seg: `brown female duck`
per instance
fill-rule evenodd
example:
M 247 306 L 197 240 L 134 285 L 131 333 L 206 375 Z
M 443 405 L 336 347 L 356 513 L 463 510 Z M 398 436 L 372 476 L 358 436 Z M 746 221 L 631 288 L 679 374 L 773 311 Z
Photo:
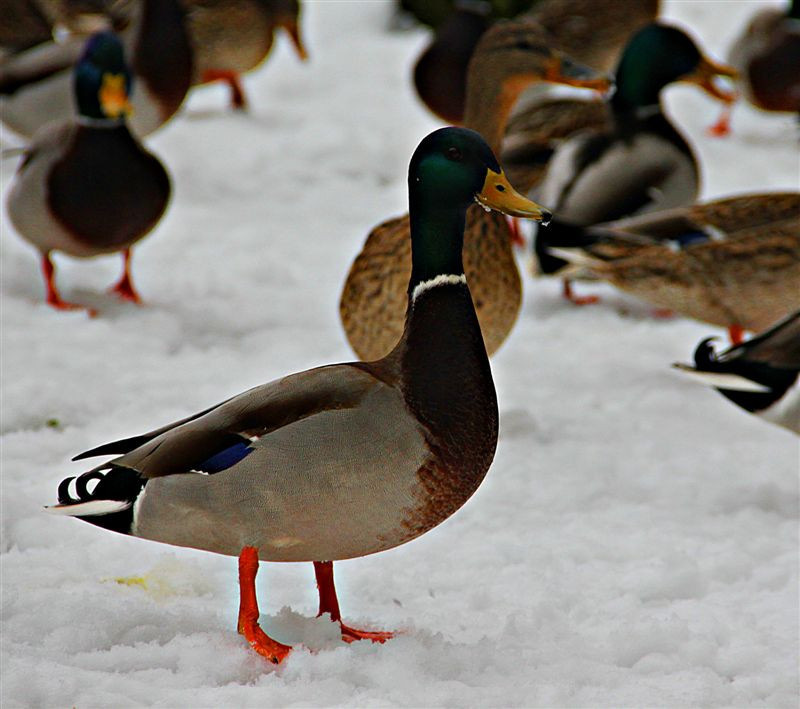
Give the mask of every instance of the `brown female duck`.
M 188 26 L 195 57 L 193 85 L 223 80 L 229 85 L 231 93 L 231 103 L 234 108 L 244 109 L 247 102 L 240 80 L 240 75 L 254 69 L 264 61 L 272 48 L 275 31 L 282 28 L 287 32 L 300 58 L 306 60 L 307 54 L 300 35 L 299 22 L 300 5 L 299 0 L 183 0 L 187 13 Z
M 800 193 L 789 192 L 745 195 L 650 214 L 592 227 L 574 227 L 571 235 L 575 249 L 550 249 L 572 263 L 556 273 L 580 280 L 603 280 L 660 308 L 729 329 L 732 342 L 740 341 L 744 330 L 759 332 L 800 307 Z
M 531 22 L 516 20 L 496 23 L 482 38 L 470 64 L 465 124 L 480 133 L 494 149 L 500 144 L 509 111 L 522 89 L 537 81 L 552 81 L 601 89 L 609 87 L 606 78 L 575 63 L 543 42 L 541 31 Z M 394 346 L 401 335 L 406 305 L 404 291 L 411 265 L 408 235 L 409 223 L 407 215 L 382 223 L 371 232 L 350 270 L 340 300 L 340 315 L 349 342 L 359 356 L 368 360 L 380 358 Z M 464 249 L 464 264 L 488 353 L 492 354 L 506 338 L 518 314 L 521 302 L 521 282 L 511 246 L 511 233 L 503 215 L 489 214 L 475 206 L 468 210 Z

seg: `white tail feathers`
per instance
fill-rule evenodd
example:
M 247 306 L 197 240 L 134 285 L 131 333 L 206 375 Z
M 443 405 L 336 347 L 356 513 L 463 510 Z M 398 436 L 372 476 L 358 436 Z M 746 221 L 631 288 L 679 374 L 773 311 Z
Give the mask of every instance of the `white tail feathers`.
M 132 501 L 106 500 L 92 500 L 74 504 L 60 504 L 44 507 L 45 511 L 54 514 L 68 516 L 95 516 L 109 514 L 122 511 L 130 508 L 133 503 Z
M 602 266 L 604 262 L 600 259 L 591 256 L 579 249 L 574 249 L 555 247 L 548 247 L 547 250 L 549 254 L 567 261 L 569 265 L 558 271 L 556 275 L 560 277 L 588 280 L 597 280 L 603 277 L 598 272 L 598 266 Z
M 672 366 L 690 377 L 696 381 L 711 386 L 715 388 L 758 393 L 763 393 L 771 390 L 767 387 L 737 374 L 699 371 L 689 365 L 675 362 Z

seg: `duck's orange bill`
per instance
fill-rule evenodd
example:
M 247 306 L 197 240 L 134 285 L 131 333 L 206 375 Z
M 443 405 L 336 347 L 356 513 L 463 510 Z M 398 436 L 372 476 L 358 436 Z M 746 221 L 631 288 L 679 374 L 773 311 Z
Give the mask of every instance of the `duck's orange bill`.
M 110 118 L 118 118 L 130 115 L 133 109 L 128 96 L 125 84 L 125 76 L 121 74 L 104 73 L 102 79 L 102 84 L 98 94 L 101 107 L 106 116 Z
M 738 71 L 731 66 L 716 62 L 706 57 L 701 57 L 700 62 L 692 73 L 683 77 L 682 81 L 696 84 L 713 97 L 726 104 L 734 103 L 738 97 L 738 93 L 734 90 L 728 91 L 717 85 L 716 81 L 720 76 L 735 81 L 739 75 Z
M 613 79 L 606 74 L 574 61 L 565 55 L 558 53 L 547 64 L 543 79 L 546 81 L 595 90 L 602 93 L 608 92 L 614 84 Z
M 510 216 L 533 219 L 547 224 L 552 216 L 550 211 L 523 196 L 514 189 L 503 172 L 497 173 L 488 168 L 485 180 L 482 190 L 475 197 L 476 201 L 486 208 L 497 210 Z

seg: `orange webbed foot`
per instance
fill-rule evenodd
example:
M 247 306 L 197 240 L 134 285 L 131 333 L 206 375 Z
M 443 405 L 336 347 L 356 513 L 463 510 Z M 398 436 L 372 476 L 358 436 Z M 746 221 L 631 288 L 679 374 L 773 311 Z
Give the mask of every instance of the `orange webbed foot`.
M 340 622 L 342 640 L 348 643 L 363 640 L 369 640 L 374 643 L 383 643 L 395 637 L 395 633 L 390 631 L 368 631 L 352 628 Z
M 592 305 L 600 302 L 600 297 L 596 295 L 582 296 L 577 296 L 572 289 L 571 282 L 567 280 L 563 280 L 563 290 L 562 288 L 563 297 L 575 305 L 580 306 Z
M 258 568 L 258 550 L 254 547 L 247 546 L 242 549 L 239 559 L 240 604 L 237 628 L 239 633 L 244 635 L 251 647 L 258 653 L 273 663 L 278 664 L 288 656 L 292 648 L 271 638 L 262 630 L 258 624 L 259 611 L 255 591 L 255 579 Z
M 142 303 L 140 296 L 134 288 L 130 272 L 131 264 L 131 250 L 126 248 L 123 252 L 123 272 L 120 280 L 108 291 L 117 295 L 124 300 L 138 304 Z
M 707 129 L 707 135 L 720 138 L 729 136 L 731 132 L 731 117 L 730 110 L 726 108 L 715 123 Z

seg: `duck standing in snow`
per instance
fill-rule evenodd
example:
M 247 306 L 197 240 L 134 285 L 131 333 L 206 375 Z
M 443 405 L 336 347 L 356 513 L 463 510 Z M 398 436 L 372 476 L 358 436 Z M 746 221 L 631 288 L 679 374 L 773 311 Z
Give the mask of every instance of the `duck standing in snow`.
M 563 142 L 551 158 L 545 175 L 533 193 L 536 198 L 553 205 L 558 217 L 545 233 L 540 230 L 535 241 L 535 252 L 541 272 L 549 274 L 564 266 L 564 262 L 548 253 L 548 246 L 575 246 L 570 239 L 570 226 L 594 224 L 692 203 L 697 197 L 699 182 L 697 161 L 688 143 L 663 114 L 660 97 L 661 90 L 672 82 L 683 81 L 697 84 L 713 97 L 729 104 L 736 96 L 722 90 L 713 83 L 717 76 L 734 77 L 737 71 L 704 57 L 693 41 L 680 29 L 660 23 L 653 23 L 643 28 L 631 38 L 620 60 L 616 74 L 616 90 L 609 103 L 611 126 L 607 129 L 581 132 Z M 573 297 L 566 282 L 564 295 L 578 303 L 585 301 Z
M 178 111 L 191 85 L 192 73 L 192 51 L 184 21 L 184 12 L 178 0 L 141 0 L 132 6 L 127 28 L 121 33 L 130 68 L 136 82 L 136 91 L 132 98 L 132 109 L 128 125 L 135 135 L 143 137 L 159 128 Z M 77 115 L 78 107 L 74 99 L 72 72 L 75 63 L 82 53 L 85 37 L 74 36 L 62 43 L 51 41 L 0 61 L 0 119 L 16 133 L 28 138 L 47 123 Z
M 720 353 L 715 353 L 710 337 L 700 343 L 694 352 L 694 366 L 677 363 L 673 366 L 712 386 L 725 397 L 746 411 L 800 435 L 800 383 L 797 378 L 800 373 L 800 309 L 768 330 L 741 344 L 732 347 Z
M 115 34 L 107 32 L 94 35 L 87 41 L 84 52 L 74 70 L 74 88 L 78 112 L 77 118 L 47 125 L 36 134 L 26 150 L 7 197 L 8 214 L 17 232 L 40 251 L 49 305 L 62 310 L 84 307 L 62 300 L 55 285 L 51 251 L 60 251 L 75 257 L 88 257 L 122 251 L 124 260 L 123 276 L 113 289 L 124 299 L 140 302 L 130 276 L 131 246 L 153 229 L 165 211 L 171 192 L 169 177 L 159 160 L 145 149 L 129 131 L 125 119 L 131 108 L 129 97 L 132 79 L 124 58 L 123 46 Z
M 540 28 L 529 20 L 499 21 L 483 35 L 470 61 L 465 125 L 481 134 L 495 153 L 499 150 L 511 106 L 525 87 L 545 81 L 606 91 L 611 83 L 607 76 L 581 65 L 550 47 Z M 371 231 L 350 269 L 340 298 L 340 315 L 348 341 L 358 356 L 367 360 L 381 358 L 395 346 L 403 331 L 407 301 L 405 290 L 412 267 L 408 215 L 382 222 Z M 486 212 L 475 205 L 468 210 L 463 256 L 465 267 L 487 350 L 491 356 L 508 336 L 518 316 L 522 299 L 521 281 L 512 246 L 513 233 L 503 215 Z
M 264 61 L 272 48 L 275 30 L 282 28 L 286 31 L 300 59 L 306 60 L 307 53 L 300 34 L 299 21 L 300 5 L 299 0 L 183 0 L 187 13 L 187 22 L 195 59 L 193 85 L 223 80 L 230 86 L 231 104 L 236 109 L 246 109 L 247 101 L 239 76 L 257 67 Z
M 75 458 L 114 454 L 119 456 L 59 485 L 59 504 L 51 509 L 121 533 L 239 557 L 241 600 L 238 629 L 255 649 L 275 663 L 284 658 L 291 648 L 268 637 L 259 627 L 254 582 L 259 561 L 314 561 L 320 595 L 320 611 L 340 623 L 344 639 L 386 640 L 391 634 L 360 631 L 342 624 L 333 581 L 332 562 L 385 550 L 416 538 L 454 513 L 478 488 L 494 456 L 498 431 L 497 402 L 489 364 L 461 260 L 466 211 L 473 200 L 513 216 L 546 219 L 546 211 L 514 191 L 485 141 L 475 131 L 444 127 L 422 140 L 411 160 L 408 179 L 413 266 L 407 289 L 408 305 L 404 335 L 393 351 L 381 360 L 320 367 L 259 386 L 200 413 L 142 435 L 103 445 Z
M 660 308 L 702 321 L 728 328 L 733 344 L 741 342 L 745 330 L 759 332 L 800 307 L 800 192 L 741 195 L 587 227 L 572 226 L 567 233 L 575 248 L 555 248 L 551 258 L 571 264 L 558 274 L 580 280 L 605 280 L 620 289 Z

